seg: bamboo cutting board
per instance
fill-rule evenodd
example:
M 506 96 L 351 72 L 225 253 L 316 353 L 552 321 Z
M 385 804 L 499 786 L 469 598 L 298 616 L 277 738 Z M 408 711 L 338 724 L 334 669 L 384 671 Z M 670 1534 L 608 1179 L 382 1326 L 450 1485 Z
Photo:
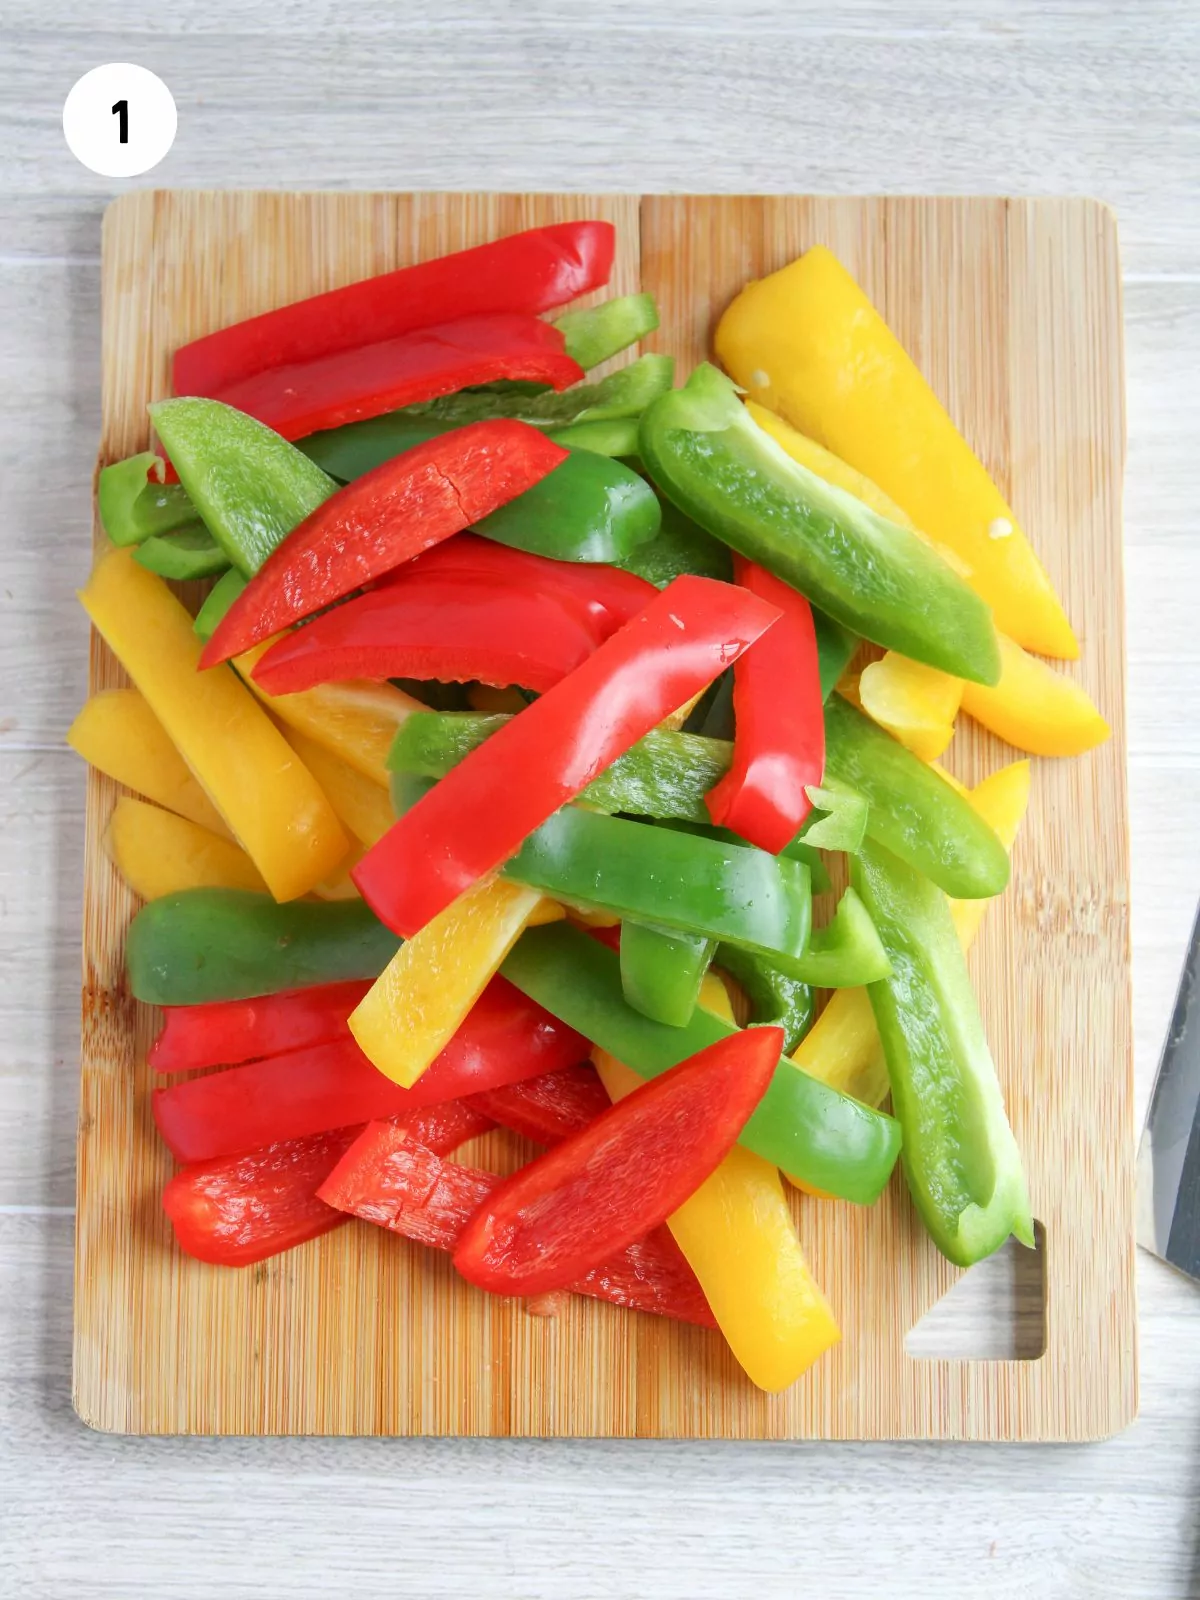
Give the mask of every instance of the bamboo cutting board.
M 147 445 L 146 402 L 169 392 L 169 357 L 178 344 L 231 321 L 323 289 L 528 226 L 587 215 L 615 222 L 620 247 L 610 292 L 654 291 L 664 324 L 653 342 L 687 367 L 707 353 L 713 321 L 740 286 L 821 241 L 832 248 L 871 295 L 1006 492 L 1049 569 L 1084 646 L 1077 672 L 1114 726 L 1112 742 L 1077 761 L 1035 763 L 1032 803 L 1006 896 L 988 912 L 971 964 L 1044 1236 L 1045 1354 L 1033 1361 L 915 1360 L 904 1335 L 959 1277 L 920 1232 L 899 1175 L 874 1209 L 796 1197 L 797 1227 L 843 1328 L 843 1343 L 783 1397 L 766 1397 L 748 1385 L 716 1336 L 578 1299 L 558 1322 L 480 1295 L 456 1279 L 446 1259 L 359 1223 L 243 1272 L 209 1268 L 179 1254 L 157 1200 L 171 1163 L 152 1126 L 145 1052 L 156 1018 L 129 998 L 122 973 L 123 932 L 135 907 L 100 847 L 116 786 L 93 773 L 88 787 L 74 1380 L 75 1408 L 92 1427 L 131 1433 L 600 1435 L 630 1437 L 1087 1439 L 1115 1432 L 1137 1409 L 1120 495 L 1124 444 L 1119 271 L 1113 218 L 1092 201 L 317 194 L 140 192 L 110 206 L 103 229 L 103 463 Z M 948 764 L 972 782 L 1013 754 L 964 718 Z M 123 681 L 105 646 L 92 639 L 92 688 Z

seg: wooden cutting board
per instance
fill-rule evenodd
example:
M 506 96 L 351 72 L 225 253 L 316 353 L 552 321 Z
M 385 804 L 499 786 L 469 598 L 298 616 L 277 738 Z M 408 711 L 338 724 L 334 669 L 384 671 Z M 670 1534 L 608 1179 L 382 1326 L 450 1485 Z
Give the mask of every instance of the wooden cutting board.
M 110 206 L 103 230 L 103 463 L 147 445 L 146 402 L 169 392 L 169 355 L 182 341 L 294 298 L 539 223 L 593 215 L 612 219 L 620 241 L 611 292 L 654 291 L 664 324 L 652 342 L 688 367 L 707 353 L 713 322 L 738 288 L 818 242 L 830 246 L 867 289 L 1010 498 L 1050 571 L 1084 646 L 1077 673 L 1113 724 L 1112 742 L 1077 761 L 1035 763 L 1033 799 L 1006 896 L 988 912 L 971 964 L 1044 1236 L 1045 1354 L 1031 1361 L 918 1360 L 905 1352 L 905 1334 L 958 1278 L 919 1229 L 899 1175 L 874 1209 L 796 1197 L 797 1227 L 844 1330 L 842 1343 L 783 1397 L 766 1397 L 749 1386 L 716 1336 L 577 1299 L 563 1320 L 538 1319 L 458 1282 L 446 1259 L 358 1223 L 251 1270 L 212 1270 L 177 1251 L 157 1198 L 171 1165 L 151 1123 L 145 1051 L 156 1017 L 130 999 L 122 972 L 123 935 L 135 904 L 107 862 L 100 842 L 117 789 L 93 773 L 88 787 L 74 1383 L 75 1407 L 90 1426 L 128 1433 L 599 1435 L 629 1437 L 1087 1439 L 1116 1431 L 1136 1410 L 1132 1109 L 1120 499 L 1124 444 L 1119 268 L 1113 217 L 1091 201 L 137 192 Z M 1013 754 L 964 718 L 948 764 L 972 782 Z M 123 681 L 105 646 L 92 640 L 92 688 Z

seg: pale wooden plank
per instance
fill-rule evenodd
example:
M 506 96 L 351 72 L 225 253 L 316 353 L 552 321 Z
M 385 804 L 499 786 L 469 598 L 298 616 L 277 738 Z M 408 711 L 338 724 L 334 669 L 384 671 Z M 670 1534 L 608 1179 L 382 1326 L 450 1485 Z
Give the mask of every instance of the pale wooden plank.
M 114 185 L 83 172 L 63 145 L 59 120 L 66 83 L 97 61 L 136 59 L 162 74 L 177 94 L 184 132 L 156 177 L 163 183 L 299 187 L 512 188 L 743 191 L 941 192 L 1095 194 L 1120 208 L 1127 265 L 1138 271 L 1196 271 L 1196 220 L 1186 181 L 1194 160 L 1196 9 L 1172 0 L 1062 6 L 926 3 L 896 11 L 883 0 L 825 9 L 769 3 L 746 7 L 605 4 L 585 9 L 558 5 L 372 4 L 347 14 L 334 8 L 222 6 L 165 14 L 147 2 L 100 19 L 84 0 L 55 8 L 52 32 L 38 0 L 20 0 L 0 67 L 0 102 L 9 107 L 6 189 L 93 201 Z M 336 38 L 337 85 L 330 81 L 332 39 Z

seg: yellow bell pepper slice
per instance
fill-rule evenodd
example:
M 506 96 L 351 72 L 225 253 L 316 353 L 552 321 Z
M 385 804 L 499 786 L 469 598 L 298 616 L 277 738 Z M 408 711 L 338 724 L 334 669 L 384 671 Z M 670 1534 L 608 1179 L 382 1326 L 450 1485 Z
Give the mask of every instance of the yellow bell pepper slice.
M 851 494 L 887 520 L 914 531 L 918 531 L 907 513 L 868 477 L 765 406 L 747 398 L 745 405 L 754 422 L 771 436 L 796 461 L 827 481 Z
M 714 339 L 719 360 L 751 398 L 835 452 L 899 503 L 925 535 L 956 552 L 970 569 L 970 583 L 993 608 L 997 625 L 1026 648 L 1048 655 L 1075 659 L 1079 645 L 1048 577 L 1005 500 L 917 368 L 853 278 L 828 249 L 816 245 L 788 266 L 744 288 L 722 316 Z
M 882 1105 L 889 1091 L 887 1072 L 867 991 L 863 988 L 835 990 L 824 1011 L 790 1058 L 802 1069 L 840 1091 L 874 1106 Z M 968 792 L 969 801 L 1011 851 L 1028 806 L 1031 778 L 1029 761 L 1023 759 L 999 770 Z M 970 947 L 988 904 L 987 899 L 950 901 L 951 913 L 964 950 Z
M 233 660 L 233 666 L 250 689 L 276 718 L 318 743 L 385 790 L 388 786 L 387 756 L 399 726 L 413 712 L 429 709 L 392 685 L 355 680 L 325 684 L 294 694 L 271 696 L 252 679 L 252 669 L 273 641 L 269 640 Z
M 1042 756 L 1072 756 L 1088 751 L 1108 739 L 1112 731 L 1084 689 L 1037 658 L 1026 653 L 1010 639 L 1000 634 L 1001 678 L 993 688 L 963 684 L 962 709 L 994 733 L 1019 749 Z
M 69 729 L 66 740 L 89 764 L 126 787 L 227 840 L 232 837 L 220 815 L 190 771 L 139 690 L 126 688 L 102 691 L 88 700 Z
M 402 946 L 349 1018 L 350 1030 L 367 1056 L 384 1075 L 410 1088 L 449 1041 L 529 921 L 542 898 L 538 891 L 501 879 L 475 884 Z
M 923 760 L 934 761 L 943 753 L 954 735 L 954 721 L 963 695 L 963 680 L 889 650 L 882 659 L 865 666 L 858 681 L 861 707 L 870 717 Z
M 841 1337 L 837 1323 L 804 1258 L 779 1173 L 762 1158 L 736 1145 L 704 1183 L 668 1220 L 668 1226 L 697 1277 L 734 1356 L 757 1387 L 773 1393 L 788 1388 Z M 615 1101 L 634 1091 L 645 1081 L 617 1059 L 596 1048 L 591 1056 L 610 1098 Z M 727 999 L 715 979 L 707 980 L 701 1002 L 731 1018 Z
M 191 617 L 163 580 L 136 563 L 127 549 L 102 555 L 80 597 L 86 611 L 144 697 L 185 762 L 253 862 L 277 900 L 286 901 L 306 894 L 341 863 L 350 844 L 323 792 L 269 718 L 228 668 L 198 671 L 201 643 L 194 632 Z
M 267 886 L 248 855 L 233 842 L 180 815 L 126 795 L 117 801 L 104 839 L 111 860 L 132 891 L 147 901 L 192 888 L 224 888 L 265 892 Z
M 314 739 L 294 728 L 285 725 L 285 737 L 320 785 L 343 825 L 364 847 L 369 848 L 390 829 L 396 820 L 387 790 Z

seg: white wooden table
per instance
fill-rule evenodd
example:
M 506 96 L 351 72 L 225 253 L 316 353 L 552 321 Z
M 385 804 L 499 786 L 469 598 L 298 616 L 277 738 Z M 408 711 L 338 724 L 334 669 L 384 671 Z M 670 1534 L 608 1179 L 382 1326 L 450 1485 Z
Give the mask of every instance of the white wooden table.
M 1060 1448 L 127 1440 L 88 1434 L 70 1412 L 69 1389 L 82 775 L 61 737 L 84 692 L 86 628 L 71 594 L 86 572 L 91 471 L 97 431 L 99 218 L 115 187 L 80 168 L 61 139 L 61 102 L 78 74 L 104 61 L 138 61 L 166 78 L 180 107 L 177 146 L 147 182 L 182 185 L 1091 193 L 1113 203 L 1121 222 L 1126 278 L 1129 402 L 1127 523 L 1137 1072 L 1144 1107 L 1200 882 L 1200 464 L 1200 11 L 1185 0 L 914 0 L 841 3 L 501 0 L 307 0 L 0 0 L 0 1256 L 0 1594 L 36 1597 L 361 1596 L 739 1596 L 1164 1597 L 1200 1596 L 1200 1290 L 1141 1257 L 1143 1414 L 1128 1434 L 1101 1446 Z

